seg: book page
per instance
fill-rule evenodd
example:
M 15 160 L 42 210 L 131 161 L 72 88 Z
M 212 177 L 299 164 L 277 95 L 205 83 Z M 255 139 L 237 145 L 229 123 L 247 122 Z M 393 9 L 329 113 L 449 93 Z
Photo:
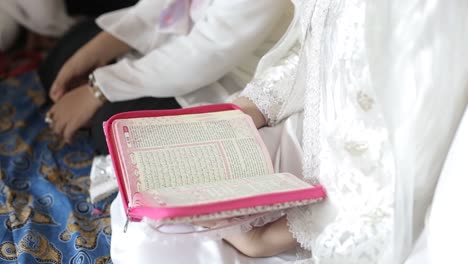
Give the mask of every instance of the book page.
M 259 195 L 291 191 L 311 188 L 311 185 L 288 173 L 279 173 L 268 175 L 258 176 L 251 178 L 243 178 L 224 181 L 192 185 L 190 186 L 180 186 L 168 188 L 163 188 L 142 193 L 138 193 L 135 197 L 136 204 L 143 204 L 147 206 L 163 207 L 182 206 L 190 206 L 230 200 L 250 197 Z
M 188 115 L 125 119 L 113 121 L 113 130 L 116 137 L 119 154 L 124 173 L 124 178 L 128 193 L 132 194 L 138 192 L 163 188 L 169 188 L 215 182 L 227 179 L 237 179 L 260 175 L 265 175 L 274 173 L 269 155 L 250 117 L 238 110 Z

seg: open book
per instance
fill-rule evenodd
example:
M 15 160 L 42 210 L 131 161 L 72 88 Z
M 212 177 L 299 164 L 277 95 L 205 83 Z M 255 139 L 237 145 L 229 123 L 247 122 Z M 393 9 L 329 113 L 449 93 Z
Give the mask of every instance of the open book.
M 222 104 L 183 109 L 128 112 L 115 115 L 105 123 L 106 138 L 115 169 L 120 191 L 128 218 L 134 222 L 146 217 L 165 223 L 177 223 L 209 220 L 254 214 L 313 203 L 325 197 L 325 192 L 320 185 L 312 185 L 288 173 L 274 173 L 269 154 L 251 118 L 231 104 Z

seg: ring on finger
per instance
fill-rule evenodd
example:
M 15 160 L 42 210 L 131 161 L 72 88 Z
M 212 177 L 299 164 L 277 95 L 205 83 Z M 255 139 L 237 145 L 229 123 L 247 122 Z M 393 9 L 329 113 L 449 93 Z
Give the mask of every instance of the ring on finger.
M 50 125 L 54 124 L 53 123 L 53 116 L 51 112 L 47 112 L 44 120 L 45 122 L 46 123 Z

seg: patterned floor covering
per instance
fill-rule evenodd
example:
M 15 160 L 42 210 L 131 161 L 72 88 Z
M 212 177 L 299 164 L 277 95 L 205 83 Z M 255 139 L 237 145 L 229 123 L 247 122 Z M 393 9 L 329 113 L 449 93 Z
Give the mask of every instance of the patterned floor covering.
M 44 105 L 45 97 L 35 72 L 24 74 L 17 78 L 0 81 L 0 258 L 0 263 L 78 263 L 82 264 L 93 263 L 97 264 L 112 263 L 110 257 L 110 239 L 111 235 L 109 209 L 112 197 L 98 204 L 90 204 L 88 196 L 89 174 L 92 157 L 92 152 L 89 141 L 85 134 L 79 135 L 72 145 L 65 144 L 53 134 L 43 120 L 47 109 Z

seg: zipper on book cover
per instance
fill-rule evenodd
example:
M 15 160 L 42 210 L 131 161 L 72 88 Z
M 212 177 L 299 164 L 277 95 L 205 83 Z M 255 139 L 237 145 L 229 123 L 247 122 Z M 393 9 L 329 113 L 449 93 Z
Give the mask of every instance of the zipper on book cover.
M 126 233 L 126 231 L 127 231 L 130 220 L 129 211 L 129 207 L 127 210 L 126 217 L 127 217 L 124 227 L 123 232 Z

